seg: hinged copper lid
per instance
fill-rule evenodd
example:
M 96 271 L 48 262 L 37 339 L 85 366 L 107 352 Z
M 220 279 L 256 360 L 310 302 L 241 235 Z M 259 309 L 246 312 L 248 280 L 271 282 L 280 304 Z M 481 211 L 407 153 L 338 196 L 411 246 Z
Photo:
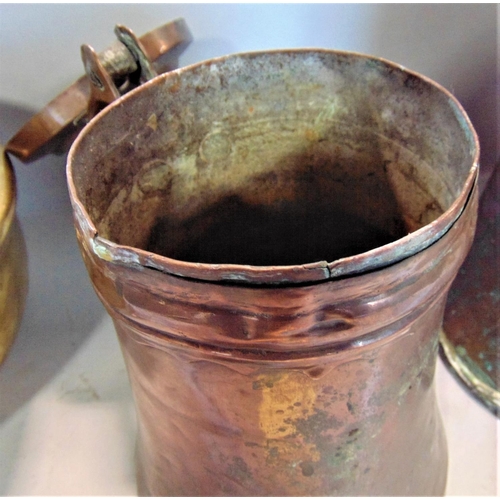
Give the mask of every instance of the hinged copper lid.
M 81 128 L 96 114 L 113 101 L 157 75 L 177 68 L 177 56 L 192 39 L 186 23 L 182 18 L 159 27 L 139 38 L 129 29 L 119 24 L 114 30 L 118 40 L 98 55 L 90 45 L 83 45 L 81 52 L 86 74 L 65 90 L 23 126 L 7 144 L 5 150 L 24 161 L 30 161 L 49 152 L 66 152 Z

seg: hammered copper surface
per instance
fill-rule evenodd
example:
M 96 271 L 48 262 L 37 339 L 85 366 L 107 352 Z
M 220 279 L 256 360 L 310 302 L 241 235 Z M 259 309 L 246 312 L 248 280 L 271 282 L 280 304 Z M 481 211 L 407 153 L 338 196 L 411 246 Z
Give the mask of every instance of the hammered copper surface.
M 447 290 L 467 251 L 475 226 L 476 192 L 461 218 L 444 237 L 425 251 L 395 265 L 361 276 L 307 286 L 277 288 L 234 286 L 188 280 L 148 269 L 110 263 L 98 258 L 80 237 L 83 254 L 96 291 L 113 316 L 132 384 L 139 421 L 138 472 L 140 494 L 184 496 L 247 495 L 307 496 L 312 495 L 442 495 L 445 487 L 447 464 L 446 442 L 437 408 L 433 383 L 440 327 Z
M 453 97 L 435 84 L 388 62 L 340 52 L 300 50 L 231 56 L 189 67 L 155 79 L 110 106 L 84 130 L 69 154 L 68 177 L 78 238 L 93 285 L 114 320 L 129 373 L 138 415 L 138 493 L 162 496 L 283 495 L 440 495 L 446 486 L 447 452 L 433 385 L 438 339 L 447 291 L 471 244 L 477 210 L 477 140 L 467 118 Z

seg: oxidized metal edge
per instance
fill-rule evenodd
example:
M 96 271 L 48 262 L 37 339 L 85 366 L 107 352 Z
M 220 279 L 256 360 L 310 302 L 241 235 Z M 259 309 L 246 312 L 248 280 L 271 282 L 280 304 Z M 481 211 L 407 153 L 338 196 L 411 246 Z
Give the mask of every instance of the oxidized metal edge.
M 253 284 L 279 284 L 315 282 L 358 274 L 396 263 L 426 248 L 443 236 L 460 216 L 470 194 L 477 180 L 479 168 L 479 143 L 477 135 L 464 109 L 455 97 L 441 85 L 426 77 L 388 60 L 354 52 L 315 49 L 316 52 L 343 54 L 347 56 L 376 60 L 390 67 L 396 68 L 424 81 L 446 95 L 466 134 L 470 135 L 470 141 L 474 159 L 461 193 L 449 208 L 439 217 L 431 223 L 396 241 L 363 253 L 331 262 L 321 261 L 303 265 L 281 266 L 260 266 L 192 263 L 177 260 L 128 246 L 117 244 L 99 235 L 85 208 L 78 198 L 73 178 L 71 166 L 83 136 L 92 128 L 94 123 L 116 107 L 126 105 L 127 100 L 148 87 L 157 85 L 163 80 L 175 77 L 207 63 L 203 61 L 156 77 L 116 100 L 90 121 L 72 145 L 68 155 L 67 168 L 68 185 L 76 218 L 94 253 L 102 259 L 128 265 L 132 264 L 147 267 L 178 276 L 206 281 L 226 281 Z M 310 51 L 311 49 L 260 51 L 236 54 L 210 59 L 211 64 L 237 57 L 253 56 L 262 54 L 297 53 Z
M 442 358 L 449 366 L 454 374 L 470 391 L 478 399 L 490 410 L 499 417 L 500 407 L 500 392 L 494 389 L 480 379 L 477 375 L 472 367 L 463 362 L 463 361 L 456 351 L 455 347 L 447 338 L 442 328 L 439 334 L 439 339 L 442 350 Z

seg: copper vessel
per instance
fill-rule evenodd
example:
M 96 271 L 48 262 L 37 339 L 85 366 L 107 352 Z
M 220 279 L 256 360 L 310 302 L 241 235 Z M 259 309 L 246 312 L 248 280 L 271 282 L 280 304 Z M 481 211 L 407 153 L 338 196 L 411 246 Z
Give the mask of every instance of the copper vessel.
M 68 179 L 78 239 L 93 285 L 114 321 L 132 384 L 138 418 L 138 481 L 140 494 L 184 496 L 437 495 L 444 493 L 448 454 L 433 385 L 440 328 L 447 292 L 472 242 L 477 212 L 478 143 L 474 130 L 458 102 L 443 88 L 422 76 L 390 62 L 358 54 L 324 50 L 293 50 L 240 54 L 212 60 L 161 75 L 114 102 L 88 124 L 69 151 Z

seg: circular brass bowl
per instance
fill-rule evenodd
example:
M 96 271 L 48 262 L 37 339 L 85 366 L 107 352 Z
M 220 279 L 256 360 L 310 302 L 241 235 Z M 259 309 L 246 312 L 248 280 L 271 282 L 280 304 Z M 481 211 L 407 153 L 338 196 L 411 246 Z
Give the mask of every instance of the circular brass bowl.
M 0 273 L 0 363 L 2 363 L 13 341 L 21 320 L 27 291 L 27 256 L 24 239 L 15 213 L 16 197 L 15 174 L 2 146 L 0 148 Z

